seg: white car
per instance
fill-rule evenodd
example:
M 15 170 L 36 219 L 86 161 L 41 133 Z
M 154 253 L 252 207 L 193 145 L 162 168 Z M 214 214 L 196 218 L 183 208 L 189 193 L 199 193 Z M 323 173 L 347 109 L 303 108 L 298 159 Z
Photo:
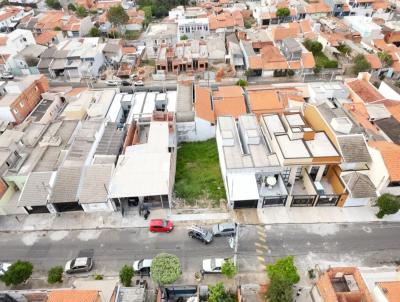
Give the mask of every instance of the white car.
M 143 260 L 138 260 L 133 263 L 133 267 L 134 271 L 136 274 L 145 275 L 150 275 L 150 270 L 152 262 L 152 259 L 141 259 Z
M 13 74 L 8 72 L 5 72 L 0 75 L 1 79 L 13 79 L 14 77 L 14 75 Z
M 4 263 L 0 263 L 0 277 L 4 275 L 8 270 L 11 265 L 12 265 L 11 263 L 7 263 L 3 262 Z
M 144 86 L 144 82 L 140 80 L 139 81 L 135 81 L 134 84 L 134 86 Z
M 203 274 L 221 273 L 222 271 L 222 266 L 224 262 L 228 260 L 228 258 L 213 258 L 209 259 L 204 259 L 203 262 L 203 266 L 201 272 Z
M 119 85 L 119 81 L 115 80 L 106 80 L 105 82 L 107 86 L 117 86 Z

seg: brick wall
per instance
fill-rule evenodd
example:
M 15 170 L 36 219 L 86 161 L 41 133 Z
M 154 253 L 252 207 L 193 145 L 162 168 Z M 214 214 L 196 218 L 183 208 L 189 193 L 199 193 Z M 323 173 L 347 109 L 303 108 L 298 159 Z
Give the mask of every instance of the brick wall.
M 41 99 L 41 94 L 48 91 L 49 87 L 48 81 L 46 77 L 42 75 L 40 78 L 32 82 L 32 84 L 23 92 L 20 95 L 10 106 L 10 109 L 16 120 L 17 124 L 21 123 L 30 113 L 34 109 Z

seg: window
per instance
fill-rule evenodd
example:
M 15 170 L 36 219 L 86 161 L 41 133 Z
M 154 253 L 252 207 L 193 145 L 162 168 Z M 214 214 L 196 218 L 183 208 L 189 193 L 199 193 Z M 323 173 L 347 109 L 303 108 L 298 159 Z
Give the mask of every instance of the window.
M 39 89 L 36 85 L 35 88 L 36 93 Z
M 22 109 L 24 106 L 24 102 L 21 101 L 19 104 Z

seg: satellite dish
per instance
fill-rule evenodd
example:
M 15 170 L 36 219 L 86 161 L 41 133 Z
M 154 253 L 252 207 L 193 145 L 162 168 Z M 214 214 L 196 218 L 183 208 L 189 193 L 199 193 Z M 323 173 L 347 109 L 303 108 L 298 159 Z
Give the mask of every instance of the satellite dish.
M 272 186 L 276 185 L 277 181 L 275 177 L 273 176 L 268 176 L 266 182 L 269 186 Z

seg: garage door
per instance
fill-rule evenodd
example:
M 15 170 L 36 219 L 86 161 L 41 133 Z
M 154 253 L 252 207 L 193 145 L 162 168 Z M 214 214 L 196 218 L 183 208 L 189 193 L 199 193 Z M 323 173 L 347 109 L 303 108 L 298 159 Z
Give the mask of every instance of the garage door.
M 234 209 L 247 208 L 257 208 L 258 202 L 258 200 L 237 200 L 239 201 L 234 201 Z

